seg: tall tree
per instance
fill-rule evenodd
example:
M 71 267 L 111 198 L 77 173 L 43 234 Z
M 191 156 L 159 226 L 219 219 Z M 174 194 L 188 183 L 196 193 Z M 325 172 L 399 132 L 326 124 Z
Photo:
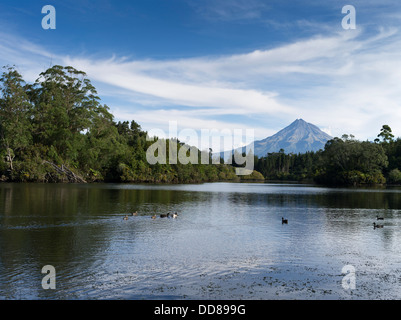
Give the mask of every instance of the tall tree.
M 31 129 L 28 114 L 31 106 L 27 95 L 25 83 L 18 71 L 13 67 L 7 66 L 0 79 L 0 94 L 0 144 L 3 150 L 3 157 L 5 157 L 11 172 L 14 170 L 13 162 L 16 156 L 28 146 L 31 142 Z
M 392 133 L 392 129 L 387 125 L 383 125 L 380 131 L 380 132 L 377 137 L 382 139 L 384 141 L 382 142 L 388 143 L 393 141 L 394 136 Z
M 372 143 L 368 141 L 361 142 L 347 135 L 343 135 L 343 139 L 335 138 L 327 142 L 323 154 L 323 163 L 324 173 L 321 177 L 326 183 L 343 184 L 376 183 L 383 183 L 384 179 L 381 171 L 388 166 L 388 159 L 383 148 L 380 144 Z
M 33 115 L 33 129 L 37 142 L 48 146 L 52 145 L 62 157 L 73 157 L 77 153 L 77 149 L 81 146 L 81 141 L 80 132 L 87 130 L 93 125 L 93 118 L 97 117 L 96 112 L 99 106 L 99 98 L 94 87 L 86 77 L 85 73 L 77 70 L 70 66 L 64 67 L 56 65 L 41 73 L 30 93 L 32 99 L 35 105 L 35 111 Z

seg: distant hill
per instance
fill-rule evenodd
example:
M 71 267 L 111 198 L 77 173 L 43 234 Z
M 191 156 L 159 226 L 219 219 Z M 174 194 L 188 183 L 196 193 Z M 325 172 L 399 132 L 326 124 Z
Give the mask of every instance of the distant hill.
M 326 142 L 332 138 L 331 136 L 321 130 L 316 126 L 301 119 L 297 119 L 288 126 L 271 136 L 259 141 L 254 141 L 253 153 L 259 157 L 267 156 L 267 153 L 278 152 L 283 149 L 285 153 L 304 153 L 308 151 L 317 151 L 320 149 L 324 149 Z M 221 154 L 226 160 L 232 151 L 227 151 Z M 244 147 L 242 151 L 246 151 Z

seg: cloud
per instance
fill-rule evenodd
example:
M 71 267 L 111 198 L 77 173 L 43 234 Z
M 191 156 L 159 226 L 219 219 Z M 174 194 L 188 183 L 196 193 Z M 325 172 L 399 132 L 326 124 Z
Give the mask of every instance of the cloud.
M 221 0 L 217 1 L 211 0 L 189 0 L 188 4 L 194 8 L 197 13 L 208 20 L 219 21 L 235 21 L 252 19 L 253 20 L 261 18 L 262 14 L 270 8 L 264 1 L 258 0 Z
M 291 115 L 297 112 L 291 105 L 282 101 L 279 86 L 272 90 L 266 83 L 270 83 L 284 75 L 303 74 L 310 75 L 333 75 L 347 72 L 347 65 L 339 67 L 337 63 L 326 64 L 326 59 L 334 59 L 338 54 L 343 55 L 345 46 L 350 54 L 350 50 L 357 50 L 361 44 L 357 42 L 352 42 L 358 33 L 351 35 L 338 35 L 330 37 L 317 37 L 268 50 L 256 50 L 249 53 L 226 56 L 208 57 L 201 57 L 172 60 L 131 60 L 113 58 L 106 60 L 93 60 L 85 58 L 65 58 L 64 62 L 88 73 L 89 77 L 99 82 L 107 84 L 125 91 L 127 96 L 131 94 L 135 96 L 142 95 L 143 101 L 153 101 L 152 105 L 181 106 L 197 109 L 198 116 L 229 115 L 247 115 L 258 114 L 263 116 L 276 115 Z
M 50 52 L 44 48 L 16 35 L 8 34 L 0 31 L 0 50 L 1 54 L 0 59 L 0 66 L 11 65 L 9 66 L 15 65 L 21 74 L 23 74 L 25 80 L 29 82 L 34 82 L 38 77 L 40 73 L 44 71 L 51 65 L 52 61 L 60 60 L 62 58 Z
M 217 56 L 204 56 L 182 59 L 138 59 L 113 57 L 109 59 L 102 59 L 85 56 L 56 55 L 42 47 L 25 40 L 0 33 L 1 63 L 17 64 L 26 79 L 31 82 L 53 58 L 53 64 L 71 65 L 86 72 L 98 89 L 103 100 L 107 100 L 117 118 L 145 123 L 147 129 L 165 125 L 170 120 L 177 120 L 179 124 L 199 130 L 203 128 L 255 128 L 255 138 L 262 139 L 298 118 L 302 118 L 330 131 L 333 136 L 351 132 L 361 139 L 374 138 L 383 123 L 389 124 L 396 135 L 401 136 L 401 131 L 397 132 L 397 126 L 401 119 L 401 93 L 399 89 L 401 61 L 399 54 L 401 47 L 400 32 L 395 28 L 380 28 L 373 34 L 360 27 L 357 29 L 310 37 L 265 50 L 260 49 L 240 54 Z
M 185 80 L 185 76 L 181 78 L 179 72 L 175 71 L 176 76 L 172 77 L 163 75 L 168 74 L 169 62 L 164 67 L 161 62 L 157 64 L 159 68 L 156 75 L 151 76 L 156 70 L 152 67 L 147 68 L 139 62 L 122 62 L 114 60 L 94 61 L 72 58 L 66 58 L 65 62 L 79 69 L 85 70 L 90 77 L 95 80 L 104 83 L 136 93 L 140 93 L 161 99 L 162 102 L 168 105 L 181 105 L 189 107 L 211 107 L 216 110 L 220 109 L 224 109 L 226 114 L 263 113 L 290 112 L 291 108 L 281 104 L 275 100 L 276 93 L 272 92 L 239 88 L 228 83 L 222 83 L 211 80 L 202 82 L 197 82 Z M 144 64 L 150 66 L 146 60 Z

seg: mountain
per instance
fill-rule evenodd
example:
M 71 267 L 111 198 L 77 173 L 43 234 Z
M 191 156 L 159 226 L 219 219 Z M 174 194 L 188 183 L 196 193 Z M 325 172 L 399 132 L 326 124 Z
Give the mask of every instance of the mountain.
M 255 141 L 253 150 L 254 154 L 260 157 L 266 156 L 267 153 L 278 152 L 283 149 L 285 153 L 304 153 L 308 151 L 317 151 L 320 149 L 324 149 L 326 142 L 332 138 L 331 136 L 322 131 L 316 126 L 301 119 L 297 119 L 288 126 L 271 136 L 259 141 Z M 230 153 L 230 152 L 230 151 L 224 153 L 225 160 Z M 245 152 L 245 148 L 243 148 L 243 152 Z
M 332 138 L 331 136 L 322 131 L 316 126 L 301 119 L 297 119 L 292 123 L 272 136 L 266 138 L 262 140 L 254 142 L 254 154 L 259 157 L 264 156 L 268 153 L 281 151 L 279 150 L 283 148 L 285 153 L 304 153 L 308 151 L 317 151 L 324 148 L 326 142 Z

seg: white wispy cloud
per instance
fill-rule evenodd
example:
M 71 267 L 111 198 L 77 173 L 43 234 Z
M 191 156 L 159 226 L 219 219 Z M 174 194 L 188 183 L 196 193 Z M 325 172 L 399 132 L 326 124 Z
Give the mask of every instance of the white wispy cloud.
M 32 42 L 17 35 L 0 31 L 0 67 L 8 65 L 12 66 L 15 65 L 26 81 L 33 82 L 38 78 L 39 74 L 47 69 L 54 61 L 60 61 L 64 58 L 53 53 L 43 47 Z
M 378 132 L 383 123 L 393 125 L 396 135 L 401 135 L 396 126 L 401 121 L 400 58 L 401 41 L 400 32 L 395 28 L 379 28 L 375 34 L 367 34 L 361 27 L 356 30 L 319 35 L 285 44 L 275 48 L 221 56 L 205 56 L 182 59 L 157 60 L 114 57 L 104 60 L 85 56 L 57 55 L 24 39 L 15 40 L 15 36 L 0 34 L 1 63 L 17 64 L 28 81 L 37 76 L 52 59 L 54 64 L 71 65 L 85 72 L 109 101 L 119 100 L 111 107 L 117 119 L 136 120 L 146 128 L 160 127 L 172 120 L 178 121 L 180 126 L 191 127 L 198 130 L 205 128 L 255 128 L 256 138 L 263 138 L 300 117 L 330 131 L 335 136 L 346 132 L 354 134 L 361 139 L 372 138 L 372 130 Z M 276 127 L 270 126 L 274 121 L 278 123 Z
M 269 10 L 269 5 L 265 1 L 257 0 L 221 0 L 217 1 L 211 0 L 187 0 L 188 4 L 192 6 L 203 18 L 210 20 L 217 20 L 226 21 L 256 19 L 260 18 L 263 12 Z
M 159 98 L 166 104 L 171 105 L 181 105 L 191 107 L 211 107 L 215 109 L 224 109 L 227 114 L 239 114 L 264 112 L 268 113 L 283 112 L 288 112 L 292 109 L 284 105 L 278 103 L 275 99 L 276 93 L 251 89 L 238 88 L 237 86 L 230 86 L 229 83 L 220 83 L 212 80 L 207 82 L 199 82 L 187 81 L 180 76 L 179 71 L 174 78 L 164 76 L 164 71 L 168 74 L 169 63 L 165 66 L 159 63 L 158 75 L 150 75 L 155 72 L 154 67 L 144 69 L 142 65 L 138 67 L 138 62 L 121 62 L 113 60 L 101 61 L 95 61 L 66 58 L 65 62 L 78 68 L 84 70 L 95 80 L 128 90 L 133 92 L 137 92 Z

